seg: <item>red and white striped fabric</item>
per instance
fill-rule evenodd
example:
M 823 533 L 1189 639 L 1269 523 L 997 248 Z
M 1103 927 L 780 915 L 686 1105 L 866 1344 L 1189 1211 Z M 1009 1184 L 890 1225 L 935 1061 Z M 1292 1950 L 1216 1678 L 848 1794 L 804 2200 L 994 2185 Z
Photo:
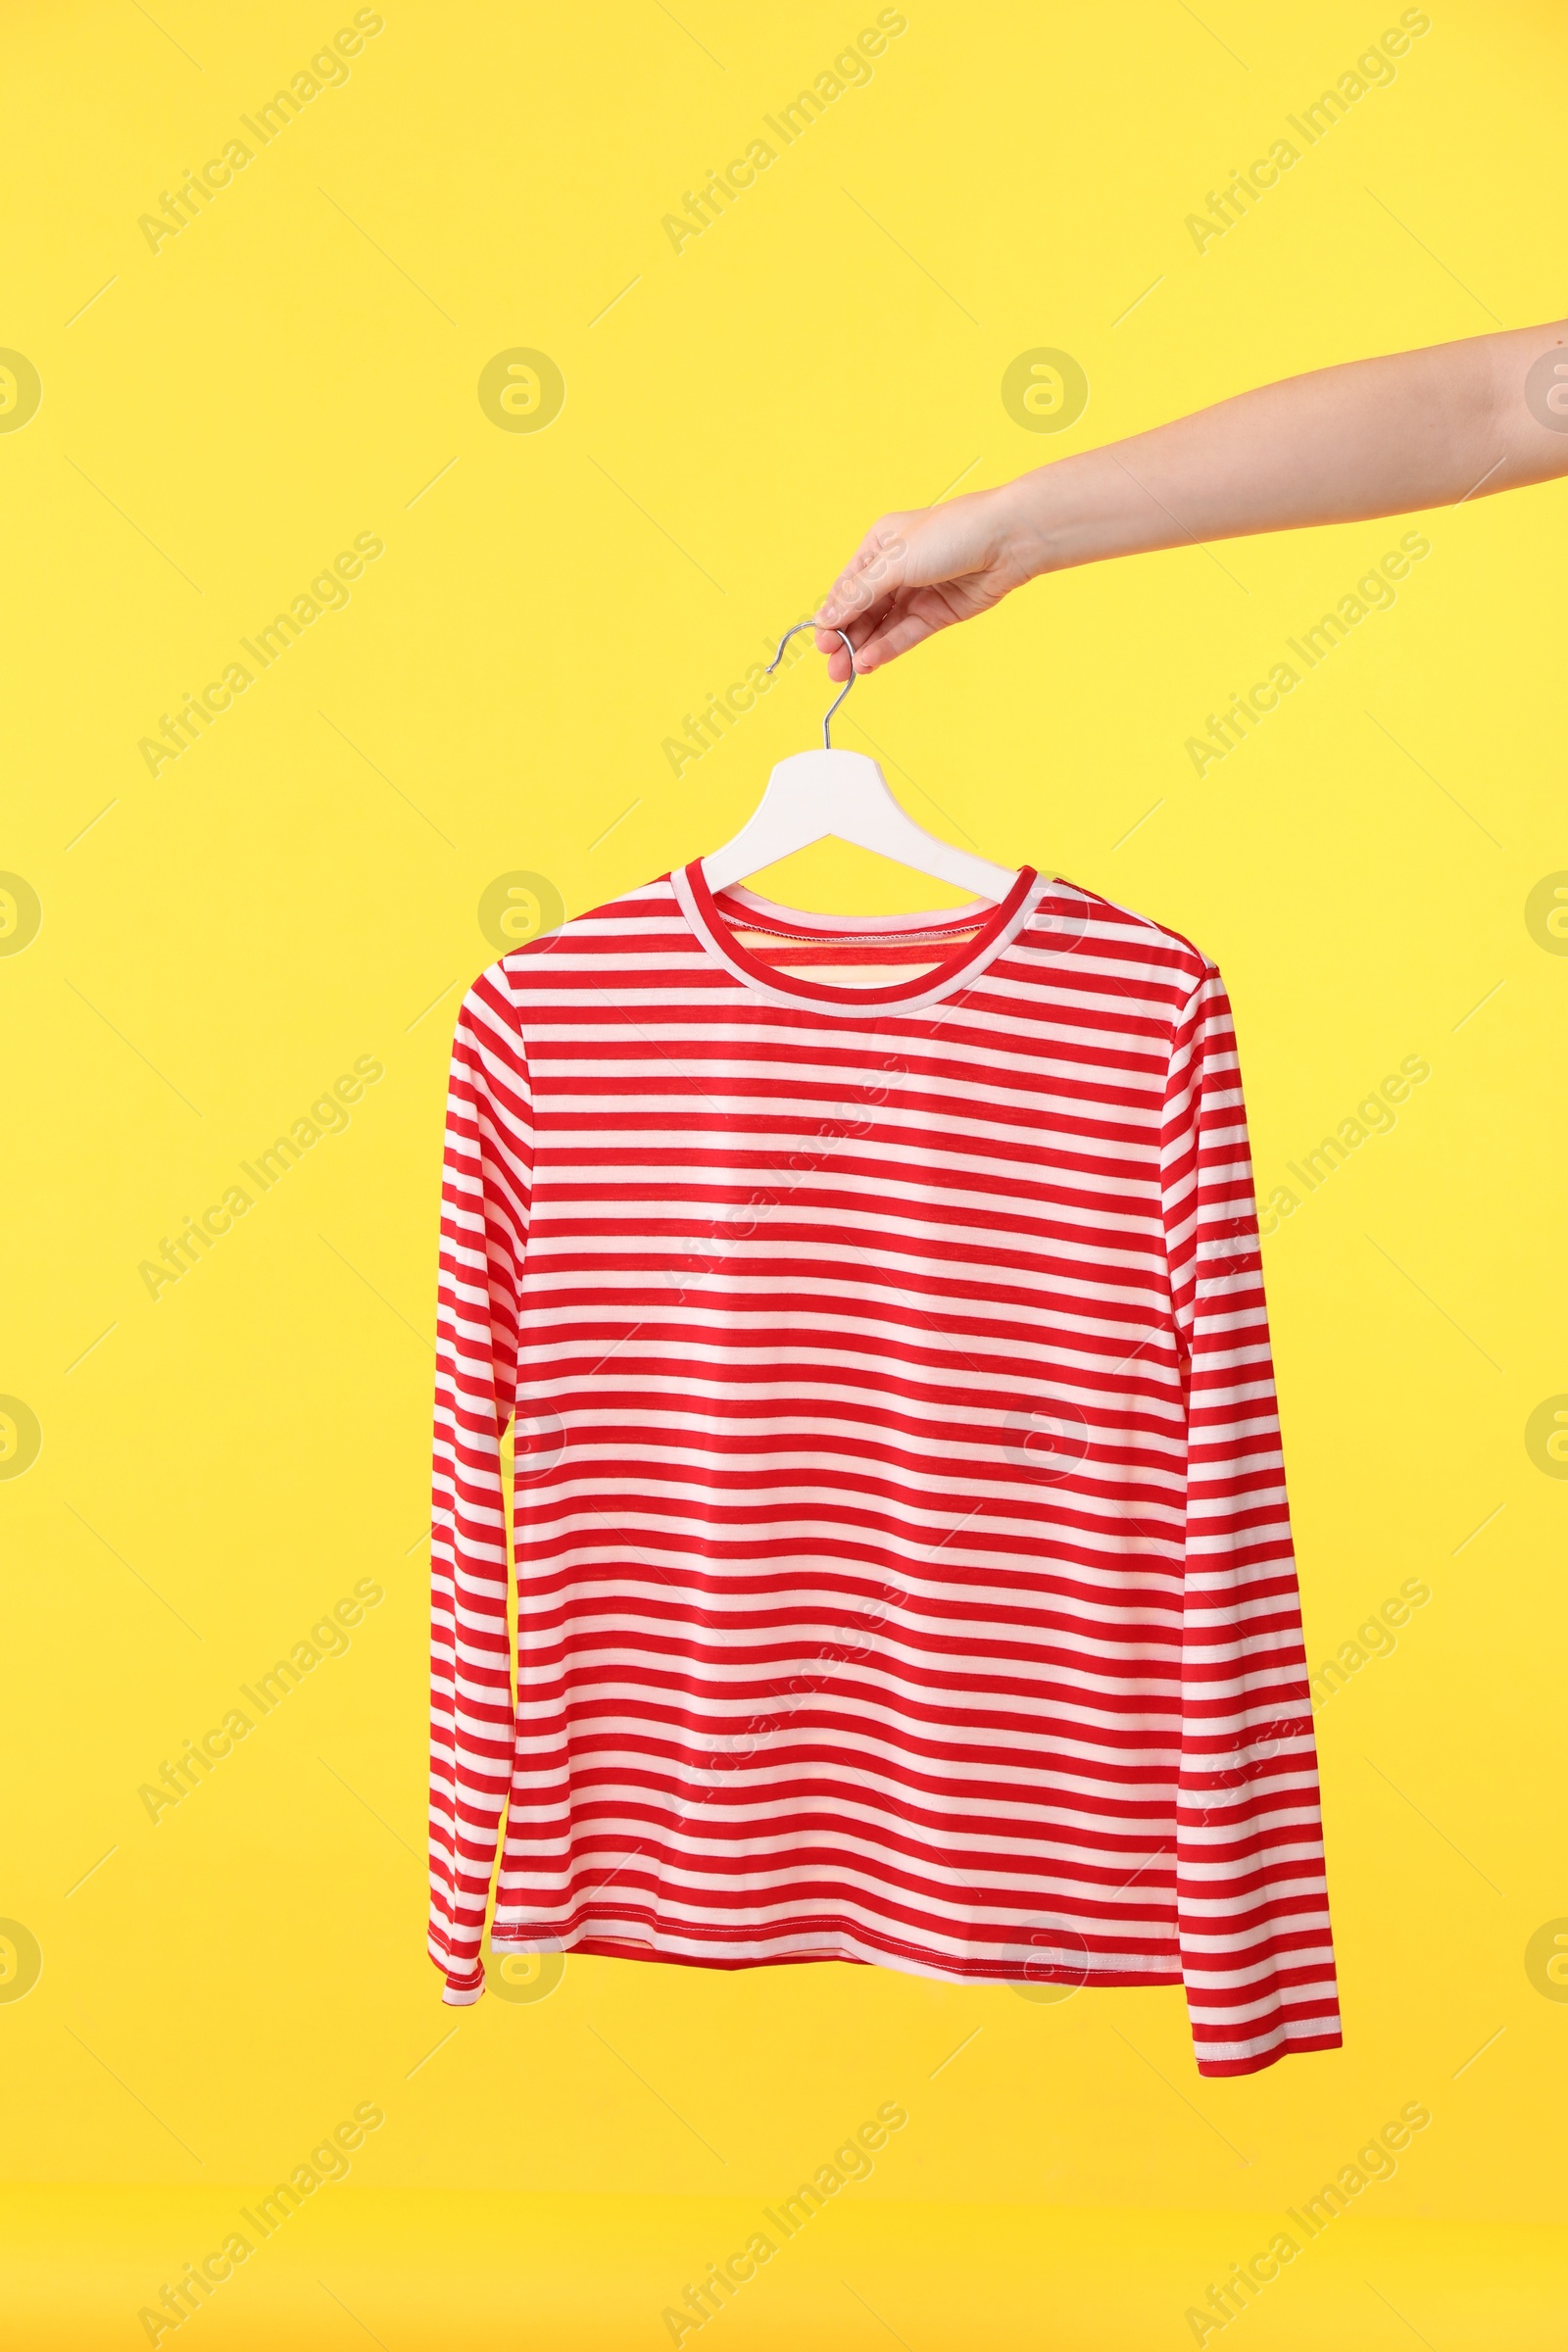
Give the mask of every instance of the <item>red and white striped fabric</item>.
M 1236 2075 L 1340 2041 L 1315 1756 L 1241 1089 L 1228 1001 L 1217 969 L 1181 936 L 1026 866 L 1000 906 L 869 921 L 800 913 L 737 889 L 712 897 L 696 862 L 564 924 L 493 964 L 464 1000 L 452 1065 L 443 1199 L 434 1486 L 430 1950 L 453 2003 L 480 1996 L 485 1914 L 505 1816 L 491 1944 L 730 1967 L 837 1958 L 951 1979 L 1087 1985 L 1185 1984 L 1200 2072 Z M 513 1689 L 503 1437 L 515 1414 L 516 1673 Z

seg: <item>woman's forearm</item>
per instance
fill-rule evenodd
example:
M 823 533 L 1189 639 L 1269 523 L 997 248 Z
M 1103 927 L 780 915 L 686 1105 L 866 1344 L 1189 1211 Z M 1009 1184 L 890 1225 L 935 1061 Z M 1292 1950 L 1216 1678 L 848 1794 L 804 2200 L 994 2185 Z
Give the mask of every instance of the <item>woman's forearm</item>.
M 873 523 L 819 611 L 817 643 L 836 681 L 850 674 L 849 637 L 858 670 L 879 667 L 950 624 L 976 616 L 1033 578 L 1104 559 L 1250 534 L 1371 517 L 1456 503 L 1568 473 L 1568 320 L 1348 364 L 1270 384 L 1119 442 L 1057 461 L 1018 479 L 923 509 L 895 512 Z
M 1561 322 L 1353 363 L 1270 384 L 1128 439 L 1039 468 L 995 495 L 1014 500 L 1018 559 L 1031 574 L 1186 543 L 1407 512 L 1484 495 L 1568 472 L 1568 323 Z M 1526 397 L 1525 379 L 1535 361 L 1562 347 L 1561 427 L 1546 423 Z

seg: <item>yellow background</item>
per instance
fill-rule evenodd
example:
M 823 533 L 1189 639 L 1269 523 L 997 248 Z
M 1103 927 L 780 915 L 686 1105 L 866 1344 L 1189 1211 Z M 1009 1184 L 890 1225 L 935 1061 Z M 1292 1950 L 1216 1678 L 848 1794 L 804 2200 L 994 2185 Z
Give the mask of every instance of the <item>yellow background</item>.
M 1433 2124 L 1234 2326 L 1251 2345 L 1530 2349 L 1561 2341 L 1559 2117 L 1567 2012 L 1526 1975 L 1529 1938 L 1568 1909 L 1560 1844 L 1563 1485 L 1526 1452 L 1527 1417 L 1568 1384 L 1560 1309 L 1562 959 L 1526 928 L 1528 893 L 1567 863 L 1559 690 L 1567 484 L 1418 516 L 1432 555 L 1244 747 L 1198 779 L 1183 745 L 1413 524 L 1378 522 L 1170 553 L 1051 579 L 854 689 L 837 740 L 875 751 L 919 819 L 999 858 L 1054 868 L 1194 937 L 1222 965 L 1238 1017 L 1261 1192 L 1411 1054 L 1432 1077 L 1267 1243 L 1267 1273 L 1312 1664 L 1414 1576 L 1434 1597 L 1318 1716 L 1347 2046 L 1239 2081 L 1199 2080 L 1179 1990 L 1089 1992 L 1055 2005 L 839 1965 L 726 1974 L 573 1958 L 548 1999 L 446 2010 L 423 1947 L 425 1528 L 440 1105 L 457 995 L 493 954 L 475 910 L 496 876 L 537 873 L 577 912 L 726 840 L 781 756 L 816 739 L 823 670 L 812 657 L 677 781 L 661 745 L 820 595 L 868 523 L 1304 368 L 1559 314 L 1561 19 L 1546 7 L 1435 0 L 1431 30 L 1241 223 L 1200 255 L 1183 221 L 1348 68 L 1398 11 L 1165 0 L 1073 12 L 910 0 L 905 33 L 709 231 L 675 254 L 660 221 L 839 54 L 875 10 L 621 0 L 592 13 L 388 0 L 382 32 L 182 233 L 151 252 L 137 220 L 350 20 L 326 5 L 79 4 L 7 11 L 3 342 L 38 368 L 43 405 L 0 445 L 8 519 L 5 866 L 39 893 L 42 929 L 4 962 L 9 1166 L 2 1389 L 37 1413 L 42 1452 L 1 1490 L 8 1838 L 0 1909 L 39 1939 L 42 1979 L 0 2012 L 9 2332 L 26 2346 L 142 2343 L 136 2313 L 362 2100 L 386 2114 L 354 2162 L 165 2344 L 659 2346 L 662 2310 L 885 2100 L 910 2114 L 878 2162 L 703 2331 L 734 2345 L 1177 2347 L 1189 2308 L 1412 2099 Z M 387 1598 L 194 1793 L 152 1823 L 137 1790 L 365 1577 Z M 150 1298 L 136 1268 L 364 1054 L 386 1076 L 179 1284 Z M 386 552 L 191 749 L 151 776 L 137 744 L 364 530 Z M 867 859 L 822 854 L 759 883 L 801 904 L 889 909 L 952 897 Z M 1090 377 L 1088 412 L 1056 438 L 1022 431 L 999 397 L 1008 362 L 1039 345 L 1068 350 Z M 567 393 L 548 430 L 498 430 L 475 392 L 485 363 L 515 346 L 550 354 Z

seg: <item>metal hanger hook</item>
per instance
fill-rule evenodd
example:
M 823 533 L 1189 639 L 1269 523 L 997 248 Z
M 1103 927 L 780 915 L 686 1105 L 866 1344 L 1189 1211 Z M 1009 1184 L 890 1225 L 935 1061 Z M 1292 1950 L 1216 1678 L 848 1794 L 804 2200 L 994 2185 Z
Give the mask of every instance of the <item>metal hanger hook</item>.
M 823 717 L 823 749 L 831 749 L 829 730 L 830 720 L 856 681 L 854 646 L 844 629 L 834 629 L 830 632 L 840 635 L 851 661 L 851 671 L 847 681 Z M 810 619 L 796 624 L 783 635 L 773 660 L 766 667 L 764 674 L 770 674 L 777 666 L 789 638 L 804 628 L 817 629 L 829 626 Z

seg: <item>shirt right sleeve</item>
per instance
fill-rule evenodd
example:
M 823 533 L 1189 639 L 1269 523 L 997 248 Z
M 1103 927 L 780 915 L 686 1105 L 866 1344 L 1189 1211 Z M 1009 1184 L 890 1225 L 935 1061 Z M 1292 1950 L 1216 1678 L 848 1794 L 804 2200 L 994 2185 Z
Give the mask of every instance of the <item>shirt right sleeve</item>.
M 501 1822 L 513 1768 L 514 1709 L 509 1613 L 509 1561 L 500 1448 L 515 1403 L 518 1331 L 517 1302 L 531 1189 L 534 1129 L 526 1061 L 503 966 L 497 964 L 477 980 L 461 1007 L 451 1062 L 442 1181 L 431 1526 L 431 1664 L 428 1951 L 446 1978 L 443 2000 L 459 2006 L 478 2000 L 484 1987 L 481 1946 Z
M 1182 1671 L 1183 1735 L 1177 1823 L 1176 1880 L 1182 1961 L 1198 2068 L 1204 2077 L 1256 2073 L 1291 2052 L 1339 2048 L 1341 2033 L 1325 1878 L 1316 1755 L 1254 1204 L 1251 1162 L 1230 1005 L 1219 973 L 1208 966 L 1178 1020 L 1172 1044 L 1162 1145 L 1165 1224 L 1177 1342 L 1186 1362 L 1188 1452 Z

